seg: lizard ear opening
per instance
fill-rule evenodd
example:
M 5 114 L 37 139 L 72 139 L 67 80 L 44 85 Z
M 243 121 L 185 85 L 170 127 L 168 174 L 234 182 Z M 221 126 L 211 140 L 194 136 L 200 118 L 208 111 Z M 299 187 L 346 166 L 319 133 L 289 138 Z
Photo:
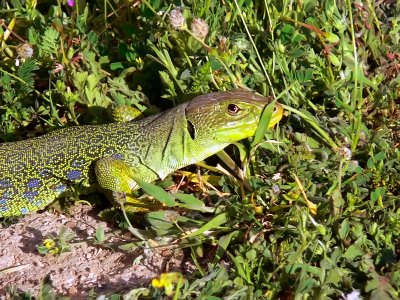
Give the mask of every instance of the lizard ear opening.
M 195 138 L 195 128 L 193 124 L 190 120 L 187 120 L 187 130 L 190 136 L 194 141 Z

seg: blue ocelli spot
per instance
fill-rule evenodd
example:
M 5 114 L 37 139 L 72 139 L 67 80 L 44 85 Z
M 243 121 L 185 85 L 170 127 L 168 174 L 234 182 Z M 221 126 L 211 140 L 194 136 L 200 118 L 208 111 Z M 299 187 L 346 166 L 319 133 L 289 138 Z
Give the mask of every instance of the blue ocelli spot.
M 71 161 L 71 167 L 75 168 L 79 168 L 83 166 L 84 166 L 85 162 L 85 160 L 83 159 L 78 159 Z
M 11 186 L 11 181 L 8 179 L 4 179 L 0 180 L 0 187 L 2 188 L 6 188 Z
M 40 171 L 39 174 L 41 176 L 45 178 L 48 178 L 52 176 L 52 172 L 48 169 L 44 169 Z
M 113 158 L 114 158 L 118 160 L 123 160 L 123 155 L 119 153 L 117 153 L 110 156 Z
M 4 192 L 2 195 L 2 199 L 10 199 L 11 197 L 11 193 L 9 192 Z
M 21 214 L 27 214 L 29 211 L 29 209 L 27 208 L 21 208 L 20 210 Z
M 35 188 L 39 186 L 40 184 L 40 180 L 38 179 L 32 179 L 27 182 L 27 187 L 30 188 Z
M 67 190 L 67 186 L 65 184 L 61 184 L 59 185 L 58 185 L 52 188 L 55 191 L 61 193 L 66 191 Z
M 33 203 L 33 205 L 35 205 L 37 207 L 41 207 L 43 203 L 44 202 L 40 200 Z
M 80 178 L 82 174 L 82 172 L 78 170 L 71 170 L 71 171 L 67 173 L 67 176 L 68 180 L 72 180 L 70 181 L 76 180 Z
M 31 201 L 35 199 L 34 198 L 38 196 L 38 191 L 28 191 L 24 193 L 23 192 L 23 196 L 27 198 L 27 199 Z
M 0 198 L 0 205 L 7 205 L 7 203 L 9 199 L 5 198 Z
M 0 207 L 0 211 L 5 212 L 9 210 L 11 208 L 7 207 Z

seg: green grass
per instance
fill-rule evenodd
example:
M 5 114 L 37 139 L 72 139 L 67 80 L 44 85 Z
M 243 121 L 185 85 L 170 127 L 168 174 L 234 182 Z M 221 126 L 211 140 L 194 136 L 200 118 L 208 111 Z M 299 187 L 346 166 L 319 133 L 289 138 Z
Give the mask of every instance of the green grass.
M 394 1 L 221 1 L 214 0 L 186 1 L 182 10 L 184 23 L 174 29 L 168 15 L 179 1 L 78 1 L 71 7 L 62 1 L 6 1 L 0 9 L 3 22 L 0 28 L 0 139 L 6 142 L 33 136 L 66 125 L 107 122 L 105 118 L 94 118 L 94 112 L 125 104 L 153 112 L 188 100 L 198 94 L 246 86 L 283 103 L 287 114 L 277 128 L 268 130 L 260 143 L 244 142 L 228 150 L 235 160 L 242 163 L 244 183 L 226 175 L 219 177 L 218 192 L 205 188 L 192 196 L 180 194 L 167 196 L 173 203 L 186 209 L 186 214 L 171 217 L 170 212 L 152 212 L 146 217 L 149 227 L 144 235 L 173 236 L 180 240 L 180 246 L 189 248 L 198 273 L 170 276 L 160 284 L 130 291 L 131 295 L 150 295 L 158 300 L 166 294 L 177 299 L 337 299 L 357 289 L 362 297 L 374 299 L 398 299 L 400 295 L 400 163 L 399 139 L 400 63 L 400 5 Z M 208 31 L 204 40 L 191 25 L 196 17 L 208 23 Z M 212 210 L 201 202 L 206 194 L 216 208 Z M 200 217 L 191 220 L 191 210 L 200 211 Z M 203 254 L 211 251 L 215 254 L 206 261 Z

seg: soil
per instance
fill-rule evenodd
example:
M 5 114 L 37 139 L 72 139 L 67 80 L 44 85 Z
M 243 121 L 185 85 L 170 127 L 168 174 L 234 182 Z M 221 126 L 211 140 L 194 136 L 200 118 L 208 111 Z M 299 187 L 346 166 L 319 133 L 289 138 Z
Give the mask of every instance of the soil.
M 99 295 L 128 291 L 141 286 L 147 287 L 152 279 L 159 276 L 163 272 L 179 271 L 188 270 L 192 268 L 188 262 L 183 263 L 183 251 L 172 246 L 150 248 L 136 247 L 136 250 L 121 250 L 116 246 L 139 241 L 129 233 L 122 235 L 120 231 L 105 222 L 101 221 L 89 206 L 76 205 L 69 216 L 46 212 L 31 214 L 21 218 L 14 224 L 5 228 L 0 228 L 0 299 L 6 299 L 10 297 L 9 290 L 13 288 L 20 292 L 28 292 L 36 296 L 45 277 L 49 277 L 55 292 L 60 295 L 67 295 L 74 299 L 84 299 L 94 292 Z M 37 249 L 49 235 L 57 236 L 62 227 L 75 234 L 70 251 L 55 256 L 50 254 L 43 255 L 39 253 Z M 112 249 L 103 245 L 94 244 L 95 231 L 100 225 L 105 229 L 105 233 L 111 236 L 107 238 L 106 242 L 113 246 Z M 2 274 L 1 270 L 13 268 L 18 267 L 9 273 Z

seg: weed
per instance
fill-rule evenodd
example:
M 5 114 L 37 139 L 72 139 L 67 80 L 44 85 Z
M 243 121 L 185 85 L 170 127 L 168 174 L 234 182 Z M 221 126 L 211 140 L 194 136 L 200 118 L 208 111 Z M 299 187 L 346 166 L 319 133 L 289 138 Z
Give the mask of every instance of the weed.
M 163 284 L 169 296 L 184 299 L 254 299 L 303 298 L 336 299 L 350 296 L 385 299 L 399 299 L 400 183 L 399 121 L 400 31 L 400 5 L 394 1 L 233 1 L 183 1 L 178 8 L 175 1 L 146 0 L 140 1 L 69 1 L 45 2 L 12 0 L 1 2 L 0 39 L 0 138 L 6 142 L 37 135 L 54 128 L 71 124 L 102 123 L 102 118 L 88 121 L 84 114 L 91 109 L 130 105 L 147 114 L 186 101 L 196 95 L 215 90 L 247 87 L 281 102 L 288 116 L 274 129 L 260 128 L 252 142 L 243 142 L 228 150 L 241 169 L 234 178 L 221 166 L 209 168 L 212 174 L 194 175 L 187 170 L 179 185 L 192 194 L 170 193 L 154 185 L 139 183 L 145 192 L 171 208 L 179 208 L 181 213 L 167 211 L 151 212 L 144 218 L 148 223 L 146 234 L 173 237 L 190 251 L 198 272 L 189 276 L 173 273 L 174 278 Z M 126 295 L 165 297 L 161 289 L 143 287 L 131 291 Z M 224 154 L 220 154 L 229 169 L 233 162 Z M 262 123 L 268 124 L 271 112 L 266 112 Z M 215 253 L 208 260 L 203 257 L 204 251 Z M 96 238 L 102 243 L 103 234 L 99 231 Z M 43 249 L 53 249 L 48 240 Z

